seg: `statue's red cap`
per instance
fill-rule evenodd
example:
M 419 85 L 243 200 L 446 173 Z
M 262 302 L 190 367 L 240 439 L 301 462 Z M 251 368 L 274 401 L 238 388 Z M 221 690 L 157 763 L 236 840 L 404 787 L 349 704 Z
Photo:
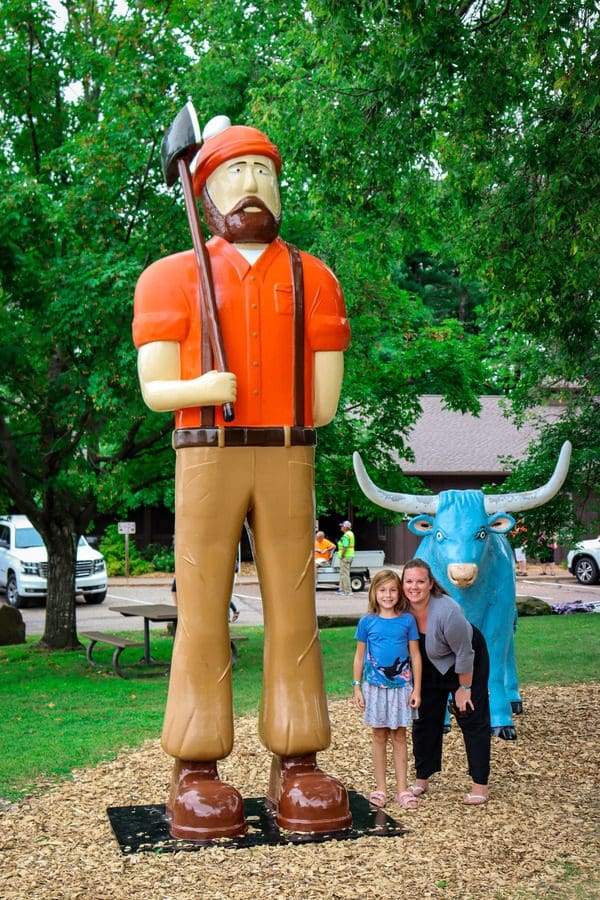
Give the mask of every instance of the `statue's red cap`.
M 278 148 L 260 130 L 247 126 L 230 126 L 210 137 L 204 142 L 193 163 L 193 183 L 195 195 L 199 196 L 209 176 L 218 166 L 230 159 L 243 155 L 252 154 L 265 156 L 273 161 L 279 175 L 282 163 Z

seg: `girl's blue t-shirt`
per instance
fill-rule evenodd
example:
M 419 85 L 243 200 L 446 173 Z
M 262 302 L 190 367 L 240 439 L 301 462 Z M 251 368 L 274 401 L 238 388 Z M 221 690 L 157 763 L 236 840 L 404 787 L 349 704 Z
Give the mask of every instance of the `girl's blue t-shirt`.
M 400 688 L 412 683 L 408 641 L 419 639 L 415 618 L 409 612 L 403 612 L 394 618 L 384 618 L 375 613 L 370 613 L 360 618 L 354 638 L 366 644 L 363 674 L 363 680 L 370 684 L 388 688 Z

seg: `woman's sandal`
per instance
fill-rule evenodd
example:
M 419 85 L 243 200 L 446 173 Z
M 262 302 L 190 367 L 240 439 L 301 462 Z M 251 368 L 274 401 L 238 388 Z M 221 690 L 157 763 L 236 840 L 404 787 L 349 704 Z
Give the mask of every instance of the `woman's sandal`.
M 416 784 L 409 786 L 408 790 L 415 798 L 419 798 L 428 791 L 428 788 L 420 785 Z
M 414 795 L 410 789 L 408 789 L 397 794 L 394 801 L 398 803 L 406 810 L 413 810 L 417 808 L 420 802 L 418 798 Z
M 463 801 L 464 805 L 473 806 L 477 806 L 487 804 L 489 797 L 479 794 L 468 793 Z
M 373 805 L 377 807 L 382 808 L 386 806 L 387 798 L 385 792 L 380 790 L 376 790 L 370 793 L 369 802 Z

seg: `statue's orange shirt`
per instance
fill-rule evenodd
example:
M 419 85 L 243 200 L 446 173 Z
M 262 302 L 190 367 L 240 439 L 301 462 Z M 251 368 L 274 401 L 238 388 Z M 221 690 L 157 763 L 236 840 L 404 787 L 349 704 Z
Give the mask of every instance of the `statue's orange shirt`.
M 219 318 L 228 370 L 237 375 L 237 395 L 234 425 L 240 427 L 293 425 L 293 315 L 291 269 L 286 245 L 279 237 L 263 253 L 252 267 L 231 243 L 215 236 L 208 243 Z M 143 271 L 136 288 L 134 306 L 133 336 L 136 347 L 155 341 L 177 341 L 180 345 L 181 378 L 188 379 L 201 375 L 201 328 L 197 284 L 197 269 L 193 250 L 160 259 Z M 325 264 L 302 252 L 305 302 L 305 425 L 312 425 L 314 353 L 320 351 L 343 351 L 349 344 L 350 332 L 342 291 L 337 279 Z M 200 408 L 188 408 L 175 411 L 175 428 L 200 427 Z M 215 408 L 215 425 L 224 425 L 221 408 Z

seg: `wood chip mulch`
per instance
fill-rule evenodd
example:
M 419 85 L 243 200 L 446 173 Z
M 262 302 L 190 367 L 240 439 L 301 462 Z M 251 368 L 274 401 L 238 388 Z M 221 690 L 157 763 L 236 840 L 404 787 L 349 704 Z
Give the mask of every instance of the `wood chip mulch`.
M 455 726 L 445 740 L 445 771 L 432 780 L 430 792 L 415 812 L 405 812 L 390 798 L 387 811 L 409 831 L 402 837 L 363 837 L 351 841 L 238 849 L 211 847 L 189 852 L 122 856 L 106 816 L 106 807 L 164 803 L 172 764 L 155 740 L 95 768 L 76 770 L 71 781 L 58 783 L 0 814 L 0 898 L 68 898 L 72 900 L 117 900 L 128 898 L 258 898 L 461 898 L 587 898 L 600 896 L 597 824 L 598 782 L 598 735 L 600 731 L 600 685 L 575 685 L 567 687 L 528 687 L 524 692 L 525 713 L 517 719 L 518 741 L 493 740 L 491 799 L 487 806 L 466 808 L 461 802 L 468 786 L 463 746 Z M 330 703 L 334 743 L 319 759 L 322 767 L 341 778 L 348 787 L 367 795 L 373 788 L 369 734 L 349 699 Z M 269 757 L 258 741 L 254 716 L 237 720 L 235 752 L 220 767 L 221 775 L 248 796 L 264 796 Z

